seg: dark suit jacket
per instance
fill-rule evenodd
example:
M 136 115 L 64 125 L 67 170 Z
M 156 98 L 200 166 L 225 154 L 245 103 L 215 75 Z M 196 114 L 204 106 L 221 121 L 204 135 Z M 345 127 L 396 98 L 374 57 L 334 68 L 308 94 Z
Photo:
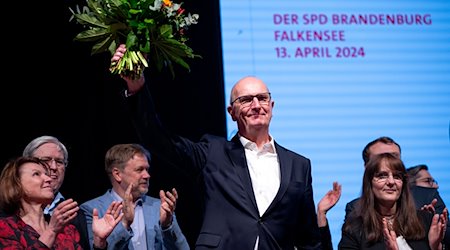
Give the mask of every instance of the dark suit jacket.
M 360 197 L 356 198 L 346 204 L 345 211 L 345 217 L 344 222 L 348 217 L 348 216 L 351 212 L 352 211 L 353 211 L 355 207 L 357 202 L 360 198 L 358 198 Z
M 382 240 L 371 245 L 369 245 L 365 236 L 363 232 L 363 226 L 361 220 L 356 220 L 351 222 L 352 226 L 351 232 L 349 232 L 342 230 L 342 237 L 338 245 L 338 250 L 345 250 L 349 249 L 360 250 L 366 249 L 375 250 L 382 250 L 386 249 L 384 241 Z M 413 241 L 407 240 L 408 245 L 413 249 L 424 250 L 430 249 L 428 243 L 428 232 L 430 228 L 432 218 L 433 214 L 423 211 L 417 210 L 417 213 L 423 224 L 425 229 L 425 238 L 421 240 L 417 240 Z M 348 222 L 352 219 L 350 219 L 346 222 Z
M 320 236 L 313 197 L 310 160 L 275 143 L 279 161 L 281 174 L 281 181 L 279 190 L 273 201 L 264 214 L 260 217 L 254 195 L 243 146 L 236 135 L 230 142 L 224 138 L 211 135 L 204 135 L 199 142 L 195 143 L 185 138 L 173 135 L 163 129 L 157 117 L 148 89 L 144 87 L 141 91 L 127 99 L 137 132 L 141 141 L 152 153 L 175 165 L 201 177 L 204 194 L 204 215 L 200 232 L 196 244 L 195 249 L 223 249 L 227 250 L 252 249 L 259 235 L 259 249 L 291 249 L 295 246 L 299 249 L 320 249 Z
M 84 249 L 91 249 L 91 247 L 89 243 L 87 227 L 87 225 L 84 212 L 80 209 L 77 213 L 77 216 L 69 223 L 72 224 L 77 228 L 77 229 L 80 234 L 80 244 L 83 248 Z
M 429 188 L 418 186 L 411 186 L 410 189 L 414 198 L 416 206 L 416 208 L 420 209 L 423 205 L 427 205 L 431 203 L 432 200 L 436 198 L 437 199 L 437 203 L 435 207 L 436 213 L 437 213 L 441 214 L 446 206 L 444 203 L 443 199 L 441 198 L 439 194 L 438 189 L 434 188 Z
M 441 214 L 446 206 L 446 205 L 443 200 L 440 196 L 437 188 L 429 188 L 417 186 L 412 186 L 410 189 L 414 198 L 416 206 L 419 209 L 424 205 L 430 204 L 432 200 L 436 198 L 437 199 L 437 203 L 435 207 L 436 213 L 437 213 Z M 444 238 L 443 242 L 445 245 L 446 249 L 450 249 L 450 223 L 447 223 L 447 229 L 446 229 Z

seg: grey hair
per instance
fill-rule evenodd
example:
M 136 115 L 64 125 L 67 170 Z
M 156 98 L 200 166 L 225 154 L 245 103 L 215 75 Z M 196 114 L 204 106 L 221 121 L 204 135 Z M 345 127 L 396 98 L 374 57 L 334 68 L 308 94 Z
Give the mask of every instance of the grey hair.
M 42 145 L 46 143 L 53 143 L 57 145 L 57 146 L 63 153 L 65 164 L 67 164 L 68 160 L 68 152 L 65 146 L 58 138 L 51 136 L 43 135 L 45 136 L 41 136 L 34 139 L 30 142 L 28 144 L 25 148 L 22 155 L 23 156 L 33 157 L 36 150 Z

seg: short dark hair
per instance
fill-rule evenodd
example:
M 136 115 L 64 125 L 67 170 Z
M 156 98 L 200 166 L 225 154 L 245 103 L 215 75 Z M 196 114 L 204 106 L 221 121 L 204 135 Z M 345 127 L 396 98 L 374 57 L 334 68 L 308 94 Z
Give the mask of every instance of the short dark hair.
M 400 152 L 401 152 L 401 148 L 400 145 L 391 138 L 386 136 L 382 136 L 368 143 L 365 147 L 362 152 L 362 157 L 364 161 L 364 165 L 366 165 L 368 162 L 370 158 L 370 147 L 378 142 L 386 144 L 394 144 L 397 146 L 398 146 Z
M 418 178 L 417 174 L 418 176 L 419 171 L 423 170 L 427 170 L 428 172 L 428 166 L 424 164 L 420 164 L 408 168 L 406 169 L 409 179 L 409 183 L 408 181 L 409 186 L 414 186 L 416 183 L 416 181 Z

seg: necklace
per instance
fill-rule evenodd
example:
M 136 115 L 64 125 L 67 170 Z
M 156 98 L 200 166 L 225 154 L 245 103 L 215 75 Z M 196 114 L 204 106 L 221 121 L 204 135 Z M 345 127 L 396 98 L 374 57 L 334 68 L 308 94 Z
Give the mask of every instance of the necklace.
M 390 215 L 388 216 L 383 216 L 383 218 L 385 218 L 387 222 L 388 226 L 388 228 L 391 232 L 393 230 L 394 216 L 396 215 Z

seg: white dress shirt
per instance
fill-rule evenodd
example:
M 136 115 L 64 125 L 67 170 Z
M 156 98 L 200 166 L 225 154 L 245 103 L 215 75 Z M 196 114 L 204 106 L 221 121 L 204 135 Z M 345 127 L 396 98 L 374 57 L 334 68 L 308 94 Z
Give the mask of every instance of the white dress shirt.
M 264 144 L 262 148 L 258 149 L 256 143 L 250 141 L 240 135 L 240 140 L 245 149 L 245 154 L 250 175 L 252 183 L 253 190 L 258 208 L 259 214 L 261 217 L 269 206 L 275 197 L 280 187 L 280 168 L 272 136 L 268 143 Z M 258 248 L 259 236 L 258 236 L 255 243 L 255 250 Z

